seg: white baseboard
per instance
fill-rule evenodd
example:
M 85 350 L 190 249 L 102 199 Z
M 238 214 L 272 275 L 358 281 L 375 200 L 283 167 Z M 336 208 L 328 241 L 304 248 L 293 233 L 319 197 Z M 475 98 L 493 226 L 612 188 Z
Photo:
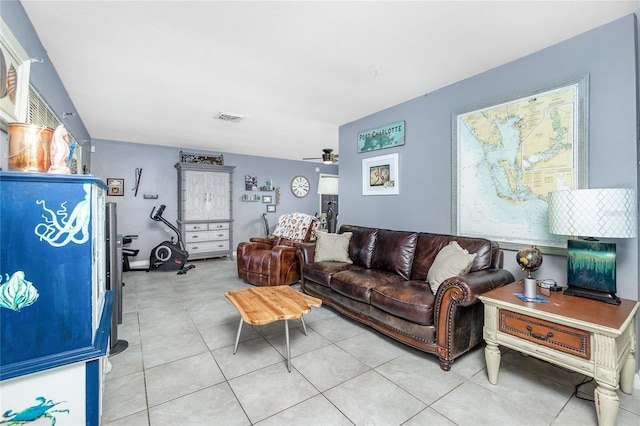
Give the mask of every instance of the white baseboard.
M 142 260 L 140 261 L 136 261 L 130 262 L 130 268 L 135 269 L 147 269 L 149 266 L 149 261 L 147 260 Z

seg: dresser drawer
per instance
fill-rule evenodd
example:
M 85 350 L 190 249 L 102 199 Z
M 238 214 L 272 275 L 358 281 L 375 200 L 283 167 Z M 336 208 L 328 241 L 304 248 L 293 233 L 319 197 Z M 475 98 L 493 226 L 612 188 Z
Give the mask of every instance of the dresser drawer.
M 218 231 L 213 231 L 191 232 L 187 232 L 185 236 L 185 241 L 187 242 L 207 241 L 218 240 L 229 240 L 229 230 L 220 230 Z
M 566 353 L 586 359 L 590 359 L 590 334 L 585 331 L 528 316 L 503 309 L 499 309 L 499 331 Z
M 189 253 L 194 253 L 214 251 L 225 251 L 229 250 L 229 240 L 225 241 L 208 241 L 187 243 L 186 248 Z
M 204 231 L 208 230 L 208 224 L 206 223 L 199 223 L 197 224 L 186 224 L 184 225 L 185 229 L 185 231 Z
M 208 226 L 208 230 L 216 230 L 229 229 L 229 223 L 209 223 Z

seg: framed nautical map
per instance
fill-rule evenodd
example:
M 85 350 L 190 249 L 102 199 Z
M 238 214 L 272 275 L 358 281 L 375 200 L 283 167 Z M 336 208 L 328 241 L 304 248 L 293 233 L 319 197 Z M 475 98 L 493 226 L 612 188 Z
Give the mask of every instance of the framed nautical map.
M 566 247 L 567 236 L 552 235 L 548 231 L 548 193 L 559 190 L 586 188 L 588 181 L 588 75 L 512 97 L 452 114 L 453 156 L 453 229 L 457 235 L 485 238 L 498 241 L 503 248 L 518 249 L 535 244 L 543 253 L 562 253 Z

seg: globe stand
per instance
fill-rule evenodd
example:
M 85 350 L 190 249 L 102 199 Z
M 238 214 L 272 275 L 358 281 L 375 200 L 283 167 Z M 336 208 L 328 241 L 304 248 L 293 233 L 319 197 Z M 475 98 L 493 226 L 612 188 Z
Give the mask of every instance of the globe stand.
M 529 277 L 524 279 L 524 290 L 523 294 L 526 298 L 531 299 L 535 299 L 537 296 L 537 280 L 532 278 L 531 279 L 529 274 Z

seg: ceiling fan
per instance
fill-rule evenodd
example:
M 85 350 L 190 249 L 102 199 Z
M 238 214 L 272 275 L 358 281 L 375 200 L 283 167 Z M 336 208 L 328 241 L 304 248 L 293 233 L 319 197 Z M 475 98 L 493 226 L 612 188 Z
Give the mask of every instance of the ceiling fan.
M 303 160 L 314 160 L 321 159 L 324 164 L 333 164 L 338 162 L 339 155 L 337 154 L 333 154 L 333 149 L 327 149 L 329 148 L 321 150 L 323 151 L 322 157 L 303 158 Z

